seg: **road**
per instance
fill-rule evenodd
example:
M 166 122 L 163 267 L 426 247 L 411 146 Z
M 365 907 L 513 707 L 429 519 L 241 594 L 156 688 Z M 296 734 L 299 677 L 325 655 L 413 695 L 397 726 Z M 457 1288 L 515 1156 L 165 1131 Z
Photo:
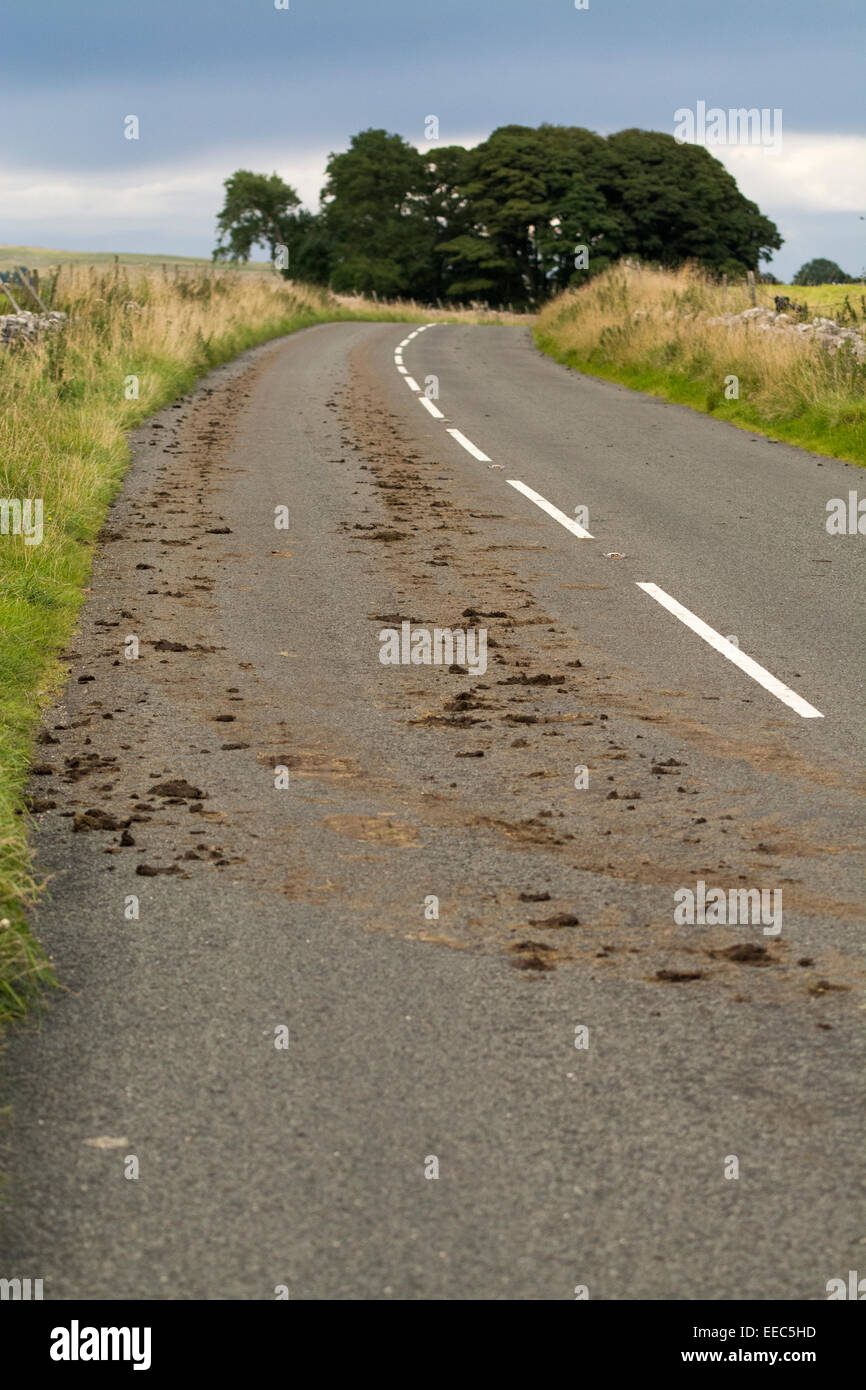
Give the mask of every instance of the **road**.
M 314 328 L 247 353 L 133 435 L 133 465 L 106 527 L 62 702 L 48 713 L 33 790 L 39 864 L 52 878 L 36 924 L 63 982 L 44 1019 L 17 1030 L 5 1050 L 7 1204 L 0 1246 L 4 1271 L 44 1279 L 46 1298 L 231 1299 L 556 1299 L 824 1299 L 827 1281 L 863 1264 L 863 743 L 862 538 L 827 536 L 826 501 L 858 487 L 857 471 L 560 367 L 537 353 L 525 328 L 341 323 Z M 422 628 L 485 629 L 487 665 L 382 664 L 384 631 Z M 766 890 L 783 917 L 705 925 L 675 919 L 675 905 L 699 885 Z

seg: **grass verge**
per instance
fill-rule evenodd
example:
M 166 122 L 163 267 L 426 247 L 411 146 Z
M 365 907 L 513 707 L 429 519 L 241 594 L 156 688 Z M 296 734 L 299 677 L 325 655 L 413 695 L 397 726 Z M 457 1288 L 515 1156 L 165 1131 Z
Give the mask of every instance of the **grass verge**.
M 749 308 L 749 299 L 743 287 L 724 288 L 693 268 L 667 272 L 619 264 L 578 289 L 564 293 L 541 311 L 534 331 L 538 348 L 568 367 L 685 405 L 773 439 L 862 465 L 866 464 L 866 368 L 845 345 L 836 354 L 793 333 L 773 333 L 745 320 L 733 326 L 707 323 L 707 319 Z M 779 286 L 759 286 L 758 301 L 771 308 Z M 732 377 L 736 379 L 737 398 L 727 399 Z M 821 292 L 835 287 L 815 287 L 817 304 Z
M 113 266 L 109 269 L 67 264 L 41 280 L 41 293 L 70 316 L 64 329 L 35 343 L 0 348 L 0 499 L 43 499 L 43 539 L 30 545 L 8 509 L 0 534 L 0 1026 L 23 1014 L 53 979 L 51 967 L 29 929 L 27 918 L 41 888 L 34 878 L 25 795 L 40 712 L 68 678 L 59 658 L 71 635 L 90 574 L 95 541 L 129 461 L 125 434 L 173 399 L 185 393 L 211 368 L 266 340 L 332 320 L 517 322 L 520 317 L 463 310 L 433 311 L 411 303 L 372 303 L 363 299 L 337 300 L 326 292 L 269 275 L 179 266 L 167 273 L 149 267 Z

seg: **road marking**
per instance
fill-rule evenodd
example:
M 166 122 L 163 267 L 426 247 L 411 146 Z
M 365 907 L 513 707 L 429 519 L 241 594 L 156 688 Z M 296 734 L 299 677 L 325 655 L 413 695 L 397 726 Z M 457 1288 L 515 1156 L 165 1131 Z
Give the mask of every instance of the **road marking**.
M 581 539 L 594 539 L 594 536 L 532 489 L 520 481 L 511 479 L 507 482 L 532 501 L 572 533 Z
M 737 666 L 779 700 L 804 718 L 825 718 L 822 713 L 720 634 L 654 583 L 639 582 L 638 587 L 648 594 L 727 659 Z M 579 539 L 595 539 L 591 533 L 520 480 L 508 478 L 507 482 Z M 418 395 L 419 403 L 436 419 L 446 419 L 443 413 L 421 392 L 421 388 L 401 364 L 399 351 L 395 356 L 395 362 L 411 390 Z M 477 461 L 491 463 L 490 458 L 458 429 L 449 427 L 447 431 Z M 438 325 L 428 324 L 414 331 L 400 344 L 401 348 L 421 332 Z
M 490 462 L 488 456 L 481 451 L 464 435 L 458 430 L 450 427 L 447 432 L 465 449 L 475 458 L 480 461 L 486 462 Z
M 715 649 L 785 704 L 805 718 L 824 718 L 823 714 L 733 644 L 660 588 L 654 583 L 639 582 L 637 586 L 647 593 Z

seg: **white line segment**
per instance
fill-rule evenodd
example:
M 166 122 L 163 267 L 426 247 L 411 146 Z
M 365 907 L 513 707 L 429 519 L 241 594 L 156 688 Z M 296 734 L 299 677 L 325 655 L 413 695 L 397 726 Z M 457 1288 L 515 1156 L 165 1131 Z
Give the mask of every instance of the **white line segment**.
M 647 593 L 715 649 L 789 707 L 804 718 L 824 718 L 823 714 L 733 644 L 660 588 L 654 583 L 639 582 L 637 586 Z
M 594 539 L 593 535 L 575 521 L 549 502 L 542 496 L 520 481 L 511 479 L 507 482 L 532 501 L 572 533 L 581 539 Z
M 651 597 L 716 650 L 802 718 L 825 718 L 822 713 L 763 667 L 654 583 L 638 582 L 637 586 Z M 591 533 L 519 479 L 507 479 L 509 484 L 579 539 L 595 539 Z M 395 364 L 409 387 L 418 397 L 420 404 L 436 419 L 446 419 L 443 414 L 421 390 L 414 378 L 408 375 L 399 350 L 395 354 Z M 458 429 L 449 427 L 447 431 L 473 458 L 489 464 L 490 458 Z M 437 325 L 429 324 L 414 330 L 400 345 L 400 350 L 426 329 Z
M 490 458 L 479 449 L 464 435 L 458 430 L 450 427 L 447 432 L 465 449 L 475 458 L 480 461 L 486 462 L 490 462 Z

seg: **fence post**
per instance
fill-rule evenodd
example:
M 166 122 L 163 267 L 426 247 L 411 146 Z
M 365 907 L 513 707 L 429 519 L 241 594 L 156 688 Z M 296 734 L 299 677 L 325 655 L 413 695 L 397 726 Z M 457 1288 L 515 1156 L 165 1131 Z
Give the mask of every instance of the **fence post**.
M 20 313 L 21 311 L 5 281 L 0 281 L 0 287 L 6 294 L 13 304 L 15 312 Z
M 36 300 L 43 312 L 47 313 L 48 311 L 40 296 L 30 281 L 29 276 L 26 279 L 20 267 L 16 269 L 16 273 L 22 284 Z
M 755 273 L 749 269 L 747 275 L 750 299 L 752 307 L 756 305 Z

